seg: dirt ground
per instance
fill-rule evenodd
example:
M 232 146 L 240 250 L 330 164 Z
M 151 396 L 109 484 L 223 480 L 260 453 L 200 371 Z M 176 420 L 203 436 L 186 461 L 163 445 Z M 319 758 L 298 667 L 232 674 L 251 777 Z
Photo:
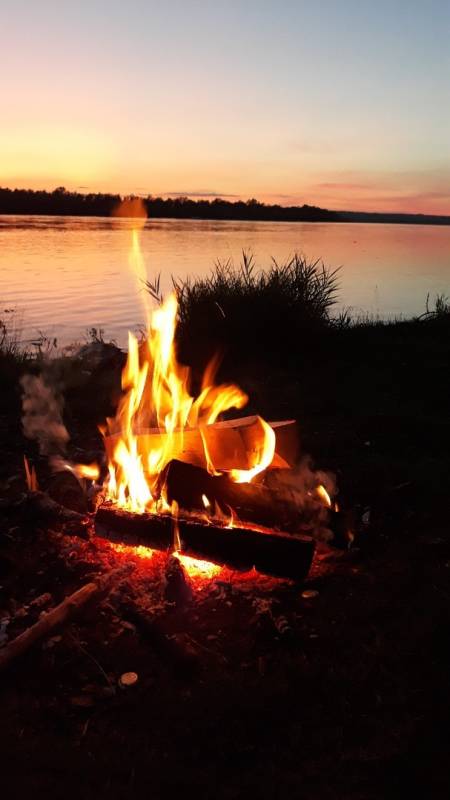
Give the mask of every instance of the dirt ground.
M 296 797 L 352 800 L 424 795 L 438 799 L 449 795 L 450 651 L 450 534 L 448 522 L 450 424 L 448 417 L 449 338 L 429 328 L 425 336 L 364 333 L 343 350 L 328 353 L 319 367 L 315 359 L 264 374 L 258 365 L 242 374 L 258 410 L 273 417 L 300 419 L 302 445 L 320 467 L 336 473 L 341 499 L 359 532 L 351 549 L 320 546 L 304 586 L 223 570 L 210 577 L 192 577 L 190 589 L 174 603 L 166 602 L 165 555 L 145 559 L 101 541 L 61 535 L 57 525 L 45 526 L 11 502 L 23 493 L 22 455 L 25 450 L 44 469 L 21 432 L 16 390 L 11 385 L 1 402 L 0 529 L 0 646 L 30 625 L 42 612 L 91 579 L 119 566 L 127 568 L 108 595 L 90 605 L 81 616 L 38 645 L 0 677 L 1 726 L 0 731 L 1 784 L 4 797 L 98 798 L 165 797 L 191 793 L 200 798 Z M 66 409 L 74 447 L 96 447 L 95 427 L 83 412 L 83 400 L 71 398 Z M 129 671 L 138 675 L 136 684 L 123 689 L 119 678 Z M 52 595 L 43 606 L 32 605 L 44 592 Z

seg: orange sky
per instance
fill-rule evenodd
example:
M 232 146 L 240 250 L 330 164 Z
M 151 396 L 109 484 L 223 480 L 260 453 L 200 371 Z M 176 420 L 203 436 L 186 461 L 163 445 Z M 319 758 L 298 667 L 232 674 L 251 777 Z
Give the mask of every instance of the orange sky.
M 349 0 L 341 5 L 324 0 L 314 9 L 310 4 L 285 0 L 281 14 L 276 2 L 231 0 L 227 5 L 191 0 L 169 0 L 163 5 L 149 0 L 79 2 L 75 5 L 46 0 L 37 4 L 20 0 L 0 10 L 0 41 L 3 62 L 2 123 L 0 130 L 0 185 L 52 189 L 59 185 L 84 191 L 254 198 L 286 205 L 308 203 L 336 209 L 450 213 L 450 131 L 449 58 L 450 8 L 443 0 L 432 0 L 427 8 L 411 0 L 407 19 L 386 0 L 374 4 Z

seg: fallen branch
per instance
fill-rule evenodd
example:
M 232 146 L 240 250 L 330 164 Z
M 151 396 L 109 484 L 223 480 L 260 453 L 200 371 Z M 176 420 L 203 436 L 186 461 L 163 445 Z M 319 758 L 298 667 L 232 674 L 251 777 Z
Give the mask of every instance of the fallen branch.
M 46 638 L 62 625 L 76 616 L 85 605 L 94 598 L 106 592 L 114 581 L 125 573 L 124 568 L 112 571 L 94 581 L 88 583 L 66 598 L 57 606 L 48 612 L 43 614 L 37 622 L 5 646 L 0 652 L 0 672 L 8 667 L 31 648 L 34 644 Z

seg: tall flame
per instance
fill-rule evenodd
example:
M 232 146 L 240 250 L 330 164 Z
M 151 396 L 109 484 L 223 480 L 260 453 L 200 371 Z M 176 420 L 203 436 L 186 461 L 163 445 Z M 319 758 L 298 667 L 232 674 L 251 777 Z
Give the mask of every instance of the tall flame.
M 135 337 L 129 332 L 127 361 L 122 376 L 123 394 L 115 417 L 107 419 L 103 434 L 115 437 L 115 443 L 109 461 L 108 497 L 120 506 L 134 512 L 170 510 L 161 494 L 158 479 L 167 464 L 183 451 L 184 430 L 197 428 L 202 438 L 206 465 L 210 474 L 218 474 L 209 454 L 204 433 L 206 427 L 215 423 L 221 414 L 232 408 L 241 409 L 248 401 L 247 395 L 236 385 L 213 385 L 219 361 L 214 358 L 205 371 L 199 396 L 195 398 L 190 394 L 190 370 L 179 363 L 176 356 L 175 339 L 178 306 L 176 296 L 172 293 L 150 316 L 146 341 L 140 345 Z M 251 481 L 256 475 L 270 465 L 275 451 L 275 433 L 265 421 L 260 419 L 264 434 L 263 444 L 254 454 L 252 466 L 246 470 L 232 470 L 230 476 L 237 482 Z M 143 262 L 140 250 L 138 229 L 132 232 L 132 262 L 142 267 Z M 162 435 L 151 446 L 136 434 L 144 428 L 156 428 Z

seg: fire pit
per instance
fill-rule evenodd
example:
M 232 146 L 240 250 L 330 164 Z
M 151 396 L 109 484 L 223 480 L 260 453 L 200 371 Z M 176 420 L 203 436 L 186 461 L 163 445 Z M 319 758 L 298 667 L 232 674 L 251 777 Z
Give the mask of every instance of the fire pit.
M 176 352 L 177 296 L 172 292 L 148 317 L 147 335 L 140 342 L 129 333 L 128 352 L 122 375 L 122 392 L 114 416 L 108 417 L 101 428 L 106 458 L 97 464 L 75 464 L 58 456 L 50 462 L 54 470 L 69 470 L 95 501 L 96 509 L 90 520 L 93 533 L 111 541 L 154 549 L 240 570 L 256 569 L 260 573 L 300 581 L 307 575 L 314 553 L 315 541 L 326 532 L 334 505 L 329 494 L 333 487 L 328 475 L 298 465 L 298 437 L 295 419 L 269 422 L 258 415 L 222 419 L 247 405 L 248 397 L 237 385 L 215 383 L 220 360 L 214 356 L 201 377 L 194 380 L 188 367 L 179 363 Z M 57 411 L 56 400 L 52 405 L 52 428 L 63 432 L 64 445 L 68 436 Z M 24 379 L 24 409 L 34 408 L 27 391 L 32 393 L 36 378 Z M 27 480 L 30 491 L 37 489 L 36 474 L 26 463 Z M 41 386 L 37 414 L 41 420 L 43 396 L 48 404 L 49 388 Z M 133 255 L 139 260 L 139 238 L 133 230 Z
M 123 393 L 114 418 L 108 418 L 102 430 L 107 458 L 107 472 L 95 525 L 96 534 L 111 540 L 167 550 L 243 570 L 254 568 L 263 573 L 299 580 L 307 574 L 314 552 L 314 534 L 332 503 L 325 488 L 315 477 L 299 502 L 295 492 L 286 489 L 284 472 L 292 474 L 297 452 L 297 433 L 295 420 L 269 423 L 259 416 L 220 421 L 218 417 L 234 408 L 241 409 L 249 400 L 241 388 L 230 384 L 216 385 L 214 381 L 219 362 L 215 358 L 205 370 L 197 396 L 192 395 L 189 369 L 177 362 L 175 346 L 177 300 L 173 294 L 151 315 L 147 339 L 140 345 L 130 333 L 128 356 L 122 378 Z M 271 486 L 266 481 L 268 472 L 272 473 Z

